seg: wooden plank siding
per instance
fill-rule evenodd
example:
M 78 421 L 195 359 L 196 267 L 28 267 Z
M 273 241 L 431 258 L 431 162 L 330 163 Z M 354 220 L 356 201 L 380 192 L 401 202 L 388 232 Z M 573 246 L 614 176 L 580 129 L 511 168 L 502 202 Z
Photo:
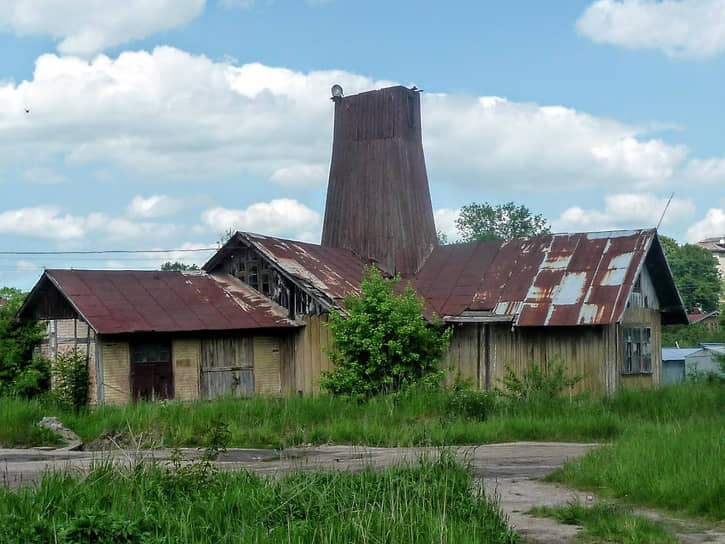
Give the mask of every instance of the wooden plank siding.
M 281 344 L 282 360 L 282 367 L 289 365 L 289 369 L 285 372 L 284 389 L 287 394 L 316 394 L 320 392 L 319 381 L 322 371 L 331 371 L 334 367 L 327 354 L 327 350 L 331 345 L 331 332 L 327 326 L 328 316 L 324 315 L 308 315 L 303 318 L 306 326 L 293 333 L 287 345 Z
M 622 326 L 636 326 L 649 327 L 651 331 L 652 361 L 652 370 L 651 374 L 626 375 L 622 373 L 622 349 L 620 340 L 618 383 L 619 387 L 646 389 L 656 387 L 662 384 L 662 361 L 661 338 L 662 331 L 660 314 L 658 310 L 649 308 L 628 308 L 623 315 Z
M 203 398 L 208 399 L 224 395 L 239 396 L 247 396 L 254 393 L 254 345 L 252 336 L 242 337 L 225 336 L 223 337 L 205 338 L 201 340 L 201 389 Z

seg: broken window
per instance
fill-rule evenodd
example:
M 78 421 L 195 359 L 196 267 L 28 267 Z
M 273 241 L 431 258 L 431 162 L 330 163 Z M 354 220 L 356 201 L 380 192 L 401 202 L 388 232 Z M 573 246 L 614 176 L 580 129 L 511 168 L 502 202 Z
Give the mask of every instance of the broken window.
M 164 343 L 141 343 L 133 345 L 133 359 L 134 363 L 166 363 L 170 362 L 171 358 L 170 348 L 168 344 Z
M 623 327 L 623 363 L 622 370 L 623 374 L 639 374 L 643 373 L 647 374 L 652 372 L 651 331 L 650 327 Z
M 258 267 L 256 264 L 250 266 L 249 271 L 249 285 L 255 289 L 259 290 L 259 283 L 258 285 L 259 276 L 258 271 Z
M 267 296 L 270 292 L 270 274 L 267 272 L 263 272 L 262 275 L 262 293 L 266 294 Z

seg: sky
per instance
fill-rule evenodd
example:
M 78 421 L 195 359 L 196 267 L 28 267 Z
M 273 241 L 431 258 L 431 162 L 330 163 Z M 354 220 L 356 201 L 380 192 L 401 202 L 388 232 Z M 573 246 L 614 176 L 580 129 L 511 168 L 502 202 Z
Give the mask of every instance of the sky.
M 421 87 L 424 150 L 438 230 L 456 240 L 455 219 L 461 206 L 475 202 L 517 202 L 548 218 L 555 233 L 653 227 L 659 222 L 670 194 L 674 194 L 659 231 L 684 243 L 725 234 L 725 105 L 725 0 L 559 0 L 555 2 L 508 1 L 196 0 L 3 0 L 0 4 L 0 285 L 30 289 L 45 268 L 154 269 L 168 259 L 203 265 L 229 228 L 319 243 L 332 142 L 331 84 L 341 84 L 347 95 L 395 84 Z M 50 254 L 46 252 L 145 250 L 141 253 Z M 171 254 L 151 250 L 182 249 Z

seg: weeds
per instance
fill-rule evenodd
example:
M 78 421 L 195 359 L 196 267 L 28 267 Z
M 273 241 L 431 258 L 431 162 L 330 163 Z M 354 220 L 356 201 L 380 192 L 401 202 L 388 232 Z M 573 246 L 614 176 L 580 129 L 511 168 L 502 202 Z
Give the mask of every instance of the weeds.
M 30 542 L 54 542 L 68 544 L 117 542 L 133 544 L 247 542 L 286 543 L 380 542 L 515 543 L 519 539 L 507 526 L 496 506 L 474 489 L 470 472 L 445 453 L 437 461 L 423 460 L 416 466 L 398 466 L 383 472 L 368 469 L 356 474 L 319 472 L 290 475 L 278 481 L 263 479 L 250 473 L 209 473 L 203 485 L 198 486 L 186 475 L 151 464 L 142 464 L 124 471 L 106 465 L 97 467 L 84 479 L 61 474 L 48 474 L 37 489 L 23 489 L 17 492 L 0 491 L 0 542 L 11 544 Z

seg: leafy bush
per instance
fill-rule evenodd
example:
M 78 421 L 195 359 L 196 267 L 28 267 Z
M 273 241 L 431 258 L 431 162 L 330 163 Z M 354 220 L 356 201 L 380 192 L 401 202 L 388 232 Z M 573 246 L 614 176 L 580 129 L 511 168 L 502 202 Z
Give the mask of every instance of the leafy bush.
M 49 390 L 51 382 L 51 366 L 49 361 L 43 358 L 33 358 L 30 364 L 16 375 L 12 388 L 12 392 L 17 395 L 26 398 L 34 398 Z
M 33 347 L 40 341 L 43 335 L 42 327 L 36 322 L 20 322 L 15 317 L 25 298 L 25 294 L 21 290 L 10 288 L 0 288 L 0 298 L 7 299 L 7 304 L 0 307 L 0 394 L 13 392 L 13 384 L 22 371 L 31 364 Z
M 66 407 L 76 409 L 83 407 L 88 403 L 88 385 L 89 375 L 87 357 L 75 349 L 66 352 L 58 354 L 56 362 L 53 368 L 54 385 L 55 393 L 60 404 Z
M 563 361 L 555 359 L 541 364 L 531 361 L 524 370 L 521 377 L 517 376 L 515 372 L 510 366 L 506 365 L 506 371 L 503 383 L 506 389 L 505 394 L 510 397 L 520 400 L 538 400 L 553 399 L 566 389 L 570 388 L 583 379 L 581 375 L 567 376 L 567 367 Z
M 323 372 L 320 383 L 323 388 L 334 394 L 367 397 L 380 393 L 396 391 L 413 384 L 437 385 L 444 374 L 439 365 L 450 341 L 451 329 L 446 329 L 439 323 L 427 323 L 422 314 L 424 302 L 408 285 L 402 295 L 395 295 L 395 287 L 399 279 L 384 279 L 374 267 L 366 268 L 361 285 L 362 294 L 346 296 L 344 303 L 348 316 L 344 316 L 339 312 L 332 312 L 329 326 L 332 332 L 333 346 L 328 353 L 336 368 L 333 372 Z

